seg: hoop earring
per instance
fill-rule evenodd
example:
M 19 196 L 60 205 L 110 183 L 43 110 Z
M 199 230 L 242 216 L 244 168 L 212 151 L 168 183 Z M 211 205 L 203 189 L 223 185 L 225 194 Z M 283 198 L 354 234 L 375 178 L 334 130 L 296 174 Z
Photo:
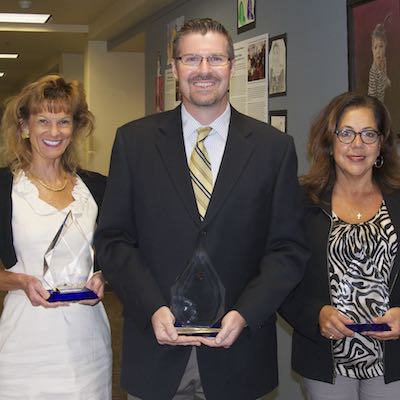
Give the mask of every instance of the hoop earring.
M 379 155 L 376 160 L 374 164 L 375 167 L 379 169 L 380 168 L 384 165 L 384 159 L 383 155 Z
M 29 139 L 30 136 L 29 131 L 30 130 L 23 130 L 21 134 L 21 138 L 24 139 Z

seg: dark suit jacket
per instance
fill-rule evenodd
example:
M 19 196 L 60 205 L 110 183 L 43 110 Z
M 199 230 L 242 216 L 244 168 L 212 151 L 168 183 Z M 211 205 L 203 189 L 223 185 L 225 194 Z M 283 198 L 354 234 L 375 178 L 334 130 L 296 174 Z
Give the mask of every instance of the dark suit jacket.
M 12 204 L 11 195 L 13 179 L 13 176 L 8 168 L 0 168 L 0 250 L 0 258 L 5 268 L 11 268 L 17 261 L 15 251 L 13 244 L 13 237 L 11 219 L 12 221 Z M 99 208 L 100 209 L 106 183 L 106 177 L 98 173 L 89 171 L 79 170 L 78 174 L 89 189 Z
M 224 155 L 204 222 L 200 222 L 190 179 L 184 147 L 180 107 L 172 111 L 144 118 L 127 124 L 118 130 L 113 150 L 110 172 L 95 242 L 100 267 L 123 303 L 125 317 L 122 368 L 122 384 L 129 392 L 146 400 L 171 399 L 176 391 L 190 354 L 190 348 L 157 345 L 150 321 L 152 314 L 160 307 L 170 303 L 170 289 L 176 278 L 184 269 L 194 250 L 199 233 L 204 237 L 206 249 L 226 289 L 226 309 L 239 311 L 248 324 L 234 345 L 228 350 L 203 347 L 197 350 L 200 373 L 207 399 L 215 400 L 254 399 L 273 389 L 277 384 L 275 311 L 289 292 L 301 279 L 307 253 L 304 249 L 299 221 L 301 211 L 296 173 L 297 163 L 292 137 L 277 132 L 272 127 L 245 116 L 232 109 L 231 121 Z

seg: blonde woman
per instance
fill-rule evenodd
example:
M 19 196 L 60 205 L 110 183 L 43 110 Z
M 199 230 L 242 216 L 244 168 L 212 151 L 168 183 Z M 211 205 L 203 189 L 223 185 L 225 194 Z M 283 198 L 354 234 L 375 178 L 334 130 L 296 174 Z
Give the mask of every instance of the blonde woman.
M 22 89 L 20 93 L 9 101 L 3 116 L 1 128 L 4 144 L 3 159 L 7 167 L 0 169 L 0 258 L 4 267 L 0 269 L 0 290 L 8 291 L 0 321 L 0 399 L 43 400 L 58 398 L 74 400 L 83 399 L 111 400 L 111 355 L 109 323 L 102 303 L 97 300 L 88 300 L 82 303 L 51 303 L 47 301 L 49 293 L 43 278 L 43 257 L 51 241 L 68 213 L 72 212 L 89 240 L 92 236 L 105 185 L 105 176 L 79 169 L 79 140 L 93 131 L 93 117 L 88 109 L 82 86 L 75 81 L 68 83 L 61 76 L 54 75 L 44 77 Z M 86 285 L 102 299 L 105 281 L 101 272 L 95 272 Z

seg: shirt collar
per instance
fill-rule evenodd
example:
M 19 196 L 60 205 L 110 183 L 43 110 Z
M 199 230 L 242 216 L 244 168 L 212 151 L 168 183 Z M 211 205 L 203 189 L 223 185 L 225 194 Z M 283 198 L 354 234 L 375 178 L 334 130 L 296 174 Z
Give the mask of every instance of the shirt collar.
M 210 135 L 217 134 L 226 142 L 227 137 L 228 133 L 231 113 L 231 108 L 229 102 L 224 112 L 218 117 L 214 121 L 207 125 L 213 129 Z M 184 139 L 186 139 L 190 136 L 195 133 L 198 128 L 204 126 L 193 117 L 187 110 L 182 103 L 181 110 L 182 123 Z

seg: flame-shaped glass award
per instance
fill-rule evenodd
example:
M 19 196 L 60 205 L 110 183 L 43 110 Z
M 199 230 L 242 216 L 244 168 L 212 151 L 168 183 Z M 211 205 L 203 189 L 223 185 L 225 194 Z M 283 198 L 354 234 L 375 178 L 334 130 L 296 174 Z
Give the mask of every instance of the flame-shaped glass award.
M 93 267 L 93 259 L 94 253 L 92 247 L 79 224 L 70 210 L 50 244 L 44 256 L 44 271 L 43 276 L 44 280 L 50 288 L 50 296 L 47 301 L 51 302 L 60 301 L 75 301 L 89 299 L 97 299 L 97 294 L 85 287 Z
M 355 321 L 356 323 L 345 325 L 350 329 L 356 332 L 375 331 L 387 331 L 391 328 L 385 323 L 376 324 L 372 322 L 372 318 L 384 315 L 389 308 L 389 290 L 385 282 L 384 277 L 379 269 L 371 265 L 365 268 L 369 271 L 368 280 L 362 270 L 360 265 L 351 265 L 343 276 L 338 285 L 337 308 L 343 313 Z
M 175 325 L 177 329 L 178 334 L 189 335 L 200 335 L 211 336 L 217 334 L 220 330 L 220 320 L 223 316 L 225 312 L 225 289 L 202 243 L 200 242 L 183 273 L 180 275 L 171 289 L 171 310 L 176 319 Z

